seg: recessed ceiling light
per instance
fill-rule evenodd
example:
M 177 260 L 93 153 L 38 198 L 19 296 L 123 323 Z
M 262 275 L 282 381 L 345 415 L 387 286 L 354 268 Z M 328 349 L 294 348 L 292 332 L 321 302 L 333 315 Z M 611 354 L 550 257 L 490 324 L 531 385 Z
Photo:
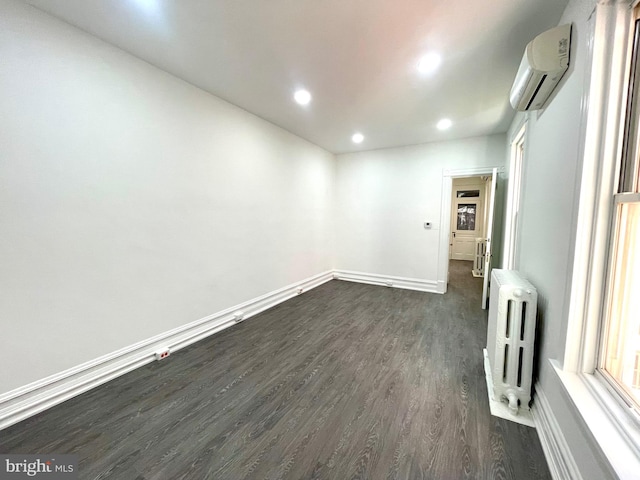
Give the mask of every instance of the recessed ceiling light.
M 436 53 L 428 53 L 421 58 L 418 63 L 417 67 L 418 71 L 422 74 L 430 74 L 436 71 L 439 66 L 441 62 L 441 56 Z
M 444 118 L 446 119 L 441 119 L 437 124 L 437 128 L 440 130 L 445 130 L 449 129 L 452 125 L 452 121 L 450 119 Z
M 309 104 L 312 98 L 311 94 L 306 90 L 302 89 L 295 91 L 294 97 L 295 101 L 299 104 L 301 105 L 305 105 Z
M 360 133 L 355 133 L 352 137 L 352 142 L 358 144 L 362 143 L 363 139 L 364 141 L 364 136 Z
M 134 0 L 134 4 L 135 3 L 141 8 L 145 10 L 150 13 L 156 13 L 159 11 L 160 7 L 157 0 Z

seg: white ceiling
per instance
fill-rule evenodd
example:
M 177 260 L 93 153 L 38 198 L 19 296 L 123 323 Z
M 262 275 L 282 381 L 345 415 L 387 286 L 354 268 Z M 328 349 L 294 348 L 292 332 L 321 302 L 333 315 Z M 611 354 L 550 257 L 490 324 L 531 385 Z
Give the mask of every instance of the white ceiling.
M 335 153 L 399 146 L 449 139 L 505 132 L 513 116 L 507 97 L 526 44 L 537 34 L 557 24 L 568 0 L 109 0 L 24 0 L 152 64 Z M 442 54 L 442 66 L 431 76 L 421 76 L 415 67 L 420 57 L 431 50 Z M 314 95 L 311 104 L 303 108 L 292 101 L 293 91 L 303 86 Z M 436 122 L 446 116 L 455 123 L 446 133 L 436 129 Z M 355 146 L 350 139 L 355 130 L 365 134 L 364 143 Z

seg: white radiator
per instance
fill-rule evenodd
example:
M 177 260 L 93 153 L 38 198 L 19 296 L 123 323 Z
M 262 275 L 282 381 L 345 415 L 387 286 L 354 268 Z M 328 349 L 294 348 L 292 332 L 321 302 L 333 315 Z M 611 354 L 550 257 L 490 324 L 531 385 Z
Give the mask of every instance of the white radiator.
M 490 401 L 498 402 L 504 407 L 508 403 L 508 413 L 512 416 L 517 416 L 523 408 L 528 414 L 531 397 L 531 390 L 536 323 L 537 295 L 536 289 L 516 271 L 493 269 L 491 276 L 487 342 L 485 353 L 485 365 Z
M 475 238 L 475 249 L 474 266 L 472 272 L 474 277 L 484 277 L 484 268 L 486 249 L 486 239 L 481 237 Z

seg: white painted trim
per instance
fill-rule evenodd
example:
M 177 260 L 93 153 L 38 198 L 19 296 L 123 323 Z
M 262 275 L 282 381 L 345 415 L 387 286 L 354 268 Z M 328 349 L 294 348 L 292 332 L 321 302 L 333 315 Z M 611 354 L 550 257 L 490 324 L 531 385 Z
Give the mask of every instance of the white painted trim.
M 508 146 L 510 146 L 518 140 L 522 136 L 523 130 L 526 130 L 526 126 L 529 121 L 530 110 L 525 112 L 516 112 L 517 123 L 513 124 L 510 129 L 512 133 L 508 141 Z
M 341 270 L 335 270 L 333 276 L 335 279 L 354 282 L 370 284 L 397 288 L 413 290 L 431 293 L 442 293 L 442 285 L 435 281 L 403 277 L 367 273 Z
M 451 224 L 452 186 L 452 179 L 455 178 L 488 175 L 492 175 L 494 168 L 497 169 L 497 173 L 504 173 L 504 166 L 495 167 L 480 167 L 463 169 L 443 169 L 440 228 L 440 235 L 438 249 L 437 285 L 444 285 L 438 293 L 446 293 L 448 276 L 449 248 L 449 235 Z
M 443 175 L 448 176 L 454 178 L 460 178 L 478 176 L 487 175 L 491 175 L 494 168 L 496 168 L 498 173 L 504 173 L 505 171 L 504 166 L 493 166 L 491 167 L 479 167 L 460 169 L 443 169 Z
M 491 276 L 493 251 L 493 246 L 495 235 L 494 229 L 496 208 L 495 208 L 498 185 L 498 168 L 493 168 L 491 175 L 491 191 L 488 206 L 488 215 L 486 229 L 484 236 L 486 240 L 483 282 L 482 298 L 481 305 L 482 309 L 488 309 L 489 303 L 489 284 Z
M 523 115 L 515 134 L 513 135 L 509 144 L 509 168 L 504 228 L 502 269 L 516 269 L 516 255 L 518 243 L 517 217 L 520 213 L 520 206 L 522 198 L 523 176 L 523 169 L 526 163 L 528 146 L 528 115 Z M 522 155 L 518 155 L 518 148 L 521 144 L 523 147 Z
M 333 271 L 327 271 L 245 302 L 201 319 L 163 333 L 67 370 L 0 395 L 0 429 L 5 428 L 87 391 L 142 366 L 155 361 L 155 353 L 158 348 L 170 348 L 172 353 L 236 324 L 234 313 L 240 310 L 244 313 L 243 321 L 299 294 L 299 289 L 306 291 L 329 281 L 333 278 Z
M 597 5 L 594 15 L 590 20 L 593 24 L 591 54 L 593 59 L 589 88 L 582 101 L 585 106 L 584 139 L 582 174 L 579 187 L 580 197 L 576 199 L 577 223 L 573 250 L 571 288 L 568 292 L 567 311 L 568 322 L 563 364 L 565 371 L 592 373 L 596 366 L 597 348 L 600 332 L 600 322 L 606 272 L 610 220 L 616 174 L 622 139 L 621 130 L 626 100 L 625 80 L 628 76 L 628 57 L 630 53 L 630 38 L 631 12 L 622 3 L 611 5 Z
M 438 247 L 438 256 L 437 281 L 444 284 L 444 294 L 447 290 L 449 267 L 450 243 L 451 211 L 452 197 L 452 189 L 453 177 L 447 174 L 447 171 L 443 171 L 440 228 L 440 235 Z
M 551 475 L 554 480 L 582 480 L 581 474 L 560 427 L 554 415 L 549 402 L 541 387 L 540 383 L 537 383 L 535 387 L 534 401 L 531 410 L 538 434 L 550 471 Z
M 633 411 L 628 407 L 624 407 L 606 388 L 603 381 L 598 379 L 595 375 L 573 373 L 562 370 L 558 362 L 554 360 L 549 360 L 563 387 L 570 401 L 572 406 L 584 422 L 592 437 L 593 445 L 592 454 L 597 457 L 598 463 L 609 470 L 612 478 L 617 478 L 621 480 L 637 480 L 640 469 L 640 428 L 632 421 Z

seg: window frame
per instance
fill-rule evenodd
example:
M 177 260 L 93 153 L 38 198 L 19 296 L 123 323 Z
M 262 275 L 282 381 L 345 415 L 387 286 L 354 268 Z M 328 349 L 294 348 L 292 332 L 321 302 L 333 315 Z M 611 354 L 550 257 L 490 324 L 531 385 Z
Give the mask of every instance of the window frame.
M 525 164 L 527 140 L 527 121 L 525 120 L 518 127 L 517 132 L 513 137 L 510 144 L 510 159 L 506 209 L 506 214 L 504 246 L 502 265 L 502 269 L 515 269 L 518 252 L 518 225 L 520 221 L 521 202 L 522 196 L 523 172 Z
M 576 232 L 574 236 L 574 257 L 569 308 L 569 321 L 563 366 L 563 370 L 575 373 L 594 374 L 597 364 L 602 310 L 605 299 L 605 279 L 609 259 L 612 213 L 614 205 L 613 199 L 617 191 L 617 173 L 620 167 L 620 153 L 622 146 L 621 126 L 624 122 L 626 99 L 625 81 L 628 77 L 629 41 L 621 41 L 621 36 L 627 39 L 630 20 L 622 5 L 628 2 L 620 1 L 617 6 L 615 32 L 611 30 L 611 12 L 597 10 L 607 8 L 599 5 L 594 12 L 595 24 L 590 36 L 590 54 L 594 75 L 588 74 L 590 85 L 586 86 L 583 101 L 583 142 L 580 155 L 584 159 L 578 206 L 578 216 Z M 594 37 L 608 39 L 594 44 Z
M 636 411 L 632 410 L 598 368 L 599 364 L 604 310 L 607 298 L 607 281 L 613 229 L 611 223 L 620 172 L 627 106 L 628 83 L 630 78 L 634 27 L 639 0 L 617 0 L 607 4 L 598 2 L 589 20 L 587 63 L 581 115 L 581 142 L 579 156 L 583 161 L 581 178 L 576 186 L 578 193 L 575 199 L 577 220 L 572 241 L 574 252 L 572 271 L 565 309 L 568 320 L 565 343 L 564 355 L 561 361 L 549 360 L 565 389 L 614 471 L 622 478 L 634 478 L 640 468 L 640 418 Z
M 607 272 L 603 287 L 604 291 L 598 340 L 597 364 L 594 369 L 598 374 L 598 378 L 606 382 L 613 395 L 629 409 L 632 419 L 637 425 L 638 434 L 640 435 L 640 406 L 636 400 L 618 384 L 618 380 L 605 368 L 606 356 L 606 344 L 609 327 L 609 316 L 613 305 L 614 297 L 612 286 L 614 282 L 616 259 L 618 253 L 615 248 L 619 233 L 618 211 L 622 203 L 640 203 L 640 193 L 619 192 L 613 194 L 609 232 Z M 640 17 L 639 15 L 636 29 L 637 36 L 640 40 Z M 620 166 L 620 179 L 623 175 L 622 162 L 618 162 Z M 640 142 L 635 146 L 640 152 Z M 631 110 L 627 108 L 625 113 L 630 114 Z M 640 107 L 640 97 L 638 97 L 638 107 Z M 630 188 L 638 188 L 635 184 Z M 637 58 L 640 60 L 640 50 Z M 625 150 L 624 155 L 628 154 Z
M 609 223 L 607 243 L 607 254 L 606 275 L 603 286 L 603 300 L 601 305 L 595 364 L 593 369 L 597 379 L 605 383 L 610 394 L 627 410 L 632 423 L 622 428 L 634 441 L 640 452 L 640 401 L 606 368 L 607 353 L 611 324 L 611 317 L 614 306 L 615 294 L 613 290 L 617 273 L 618 239 L 620 232 L 621 205 L 626 203 L 640 204 L 640 40 L 640 6 L 637 0 L 630 5 L 633 10 L 629 20 L 626 34 L 626 46 L 624 82 L 624 95 L 620 98 L 619 107 L 621 111 L 621 123 L 618 133 L 619 148 L 617 157 L 615 183 L 611 185 Z M 633 378 L 637 377 L 638 363 L 638 352 L 636 352 Z

